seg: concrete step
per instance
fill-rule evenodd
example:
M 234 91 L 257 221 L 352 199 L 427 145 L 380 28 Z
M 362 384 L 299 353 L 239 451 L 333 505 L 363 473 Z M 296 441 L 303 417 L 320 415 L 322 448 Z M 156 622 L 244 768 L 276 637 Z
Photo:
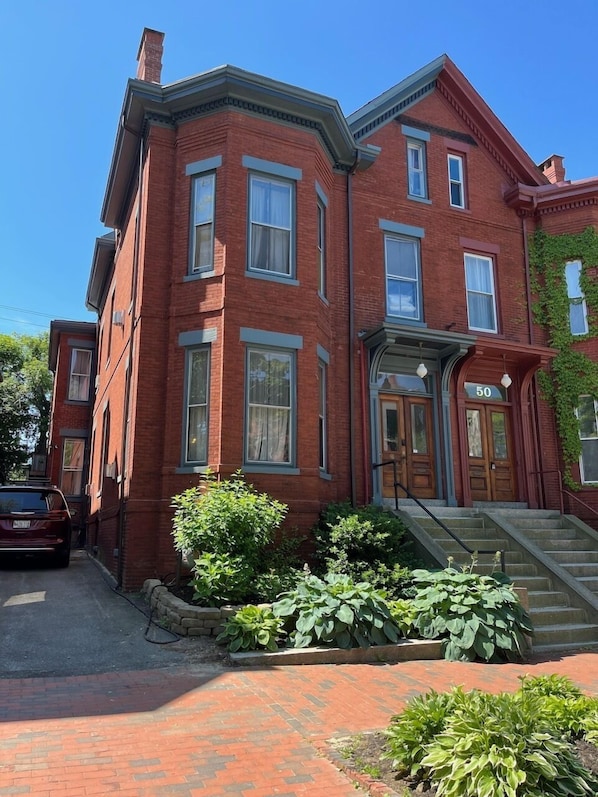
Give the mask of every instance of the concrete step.
M 567 606 L 569 605 L 567 596 L 562 592 L 556 592 L 549 590 L 537 591 L 529 590 L 528 588 L 528 599 L 530 610 L 541 609 L 549 607 L 562 606 Z M 520 586 L 518 583 L 516 586 Z
M 531 612 L 534 628 L 538 631 L 545 627 L 551 627 L 559 625 L 568 627 L 573 626 L 585 626 L 585 614 L 583 610 L 578 608 L 567 606 L 553 606 L 537 607 Z
M 583 577 L 579 577 L 577 580 L 582 584 L 588 589 L 594 592 L 598 592 L 598 576 L 587 576 Z
M 579 623 L 564 626 L 560 624 L 543 626 L 536 628 L 533 643 L 534 651 L 546 645 L 561 645 L 568 648 L 589 644 L 598 644 L 598 624 Z
M 531 540 L 539 544 L 537 541 L 558 539 L 563 540 L 571 540 L 582 539 L 582 538 L 576 529 L 567 527 L 549 531 L 545 529 L 536 528 L 518 529 L 523 533 Z
M 553 538 L 541 540 L 539 542 L 533 541 L 547 553 L 551 553 L 551 551 L 583 551 L 587 550 L 588 542 L 587 538 L 561 538 L 551 537 Z M 596 555 L 595 550 L 593 555 Z
M 597 551 L 588 550 L 574 550 L 570 551 L 560 550 L 548 550 L 544 549 L 545 553 L 553 558 L 555 562 L 564 565 L 571 564 L 575 565 L 580 564 L 580 565 L 593 564 L 598 565 L 597 556 Z
M 569 574 L 576 578 L 585 577 L 591 577 L 598 576 L 598 562 L 594 561 L 592 562 L 571 564 L 563 563 L 561 566 L 567 570 Z
M 547 577 L 534 575 L 525 576 L 525 575 L 515 577 L 511 576 L 514 586 L 526 588 L 530 594 L 537 592 L 542 593 L 547 592 L 551 592 L 551 587 L 549 579 Z

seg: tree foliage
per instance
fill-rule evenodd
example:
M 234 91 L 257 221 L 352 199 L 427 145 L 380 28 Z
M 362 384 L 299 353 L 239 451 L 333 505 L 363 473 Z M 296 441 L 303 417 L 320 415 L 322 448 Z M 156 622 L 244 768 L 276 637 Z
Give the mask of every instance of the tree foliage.
M 19 474 L 32 452 L 45 452 L 48 434 L 53 376 L 48 367 L 48 353 L 49 337 L 47 332 L 36 336 L 0 334 L 0 483 L 4 483 L 11 477 Z

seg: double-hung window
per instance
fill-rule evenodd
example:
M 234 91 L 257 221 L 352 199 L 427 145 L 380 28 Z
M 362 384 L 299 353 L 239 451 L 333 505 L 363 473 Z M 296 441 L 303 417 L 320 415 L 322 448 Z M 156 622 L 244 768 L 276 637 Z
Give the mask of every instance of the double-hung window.
M 209 366 L 210 353 L 208 345 L 196 348 L 189 348 L 186 352 L 186 391 L 185 414 L 185 464 L 203 464 L 207 463 L 208 441 Z
M 318 426 L 319 432 L 319 467 L 321 471 L 327 471 L 327 413 L 326 409 L 327 403 L 327 365 L 323 360 L 318 360 L 319 402 Z
M 581 261 L 577 260 L 565 263 L 565 275 L 569 305 L 569 318 L 570 330 L 572 335 L 583 335 L 588 333 L 587 312 L 587 308 L 580 282 L 582 267 Z
M 323 202 L 318 198 L 317 207 L 317 223 L 318 227 L 317 232 L 318 268 L 318 292 L 322 297 L 326 297 L 326 210 Z
M 422 321 L 421 293 L 420 286 L 420 247 L 418 239 L 392 235 L 385 235 L 385 244 L 387 314 L 391 316 L 418 321 Z
M 245 458 L 247 463 L 274 463 L 282 465 L 291 465 L 293 454 L 293 430 L 294 426 L 293 407 L 295 363 L 295 354 L 291 351 L 267 349 L 259 347 L 249 347 L 247 351 L 247 377 L 246 394 L 247 398 L 246 419 L 247 426 Z
M 494 281 L 494 268 L 492 258 L 484 256 L 471 254 L 465 254 L 464 258 L 465 266 L 465 275 L 467 298 L 468 322 L 471 330 L 490 332 L 497 332 L 496 307 Z
M 191 273 L 196 274 L 201 272 L 213 270 L 215 186 L 216 176 L 214 172 L 193 177 L 192 221 L 193 227 L 191 265 Z
M 250 224 L 249 269 L 288 276 L 292 276 L 292 251 L 293 183 L 260 175 L 250 175 Z
M 580 396 L 577 414 L 579 425 L 579 432 L 581 443 L 581 450 L 580 467 L 582 483 L 593 483 L 598 482 L 598 403 L 590 396 Z
M 451 207 L 460 208 L 465 208 L 465 193 L 463 156 L 454 154 L 448 154 L 448 169 L 449 191 L 449 201 Z
M 79 438 L 65 438 L 63 444 L 61 488 L 64 493 L 68 495 L 79 495 L 81 492 L 83 467 L 85 446 L 85 439 Z
M 72 351 L 69 384 L 68 399 L 74 401 L 87 401 L 89 398 L 91 369 L 92 351 L 89 349 L 74 348 Z
M 409 141 L 407 146 L 408 164 L 408 194 L 414 197 L 425 198 L 426 194 L 425 159 L 425 151 L 423 142 Z

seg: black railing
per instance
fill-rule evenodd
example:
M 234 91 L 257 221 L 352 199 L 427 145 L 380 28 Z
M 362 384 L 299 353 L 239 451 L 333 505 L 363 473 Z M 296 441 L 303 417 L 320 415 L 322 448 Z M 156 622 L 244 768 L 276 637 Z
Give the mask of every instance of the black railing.
M 374 469 L 392 465 L 393 469 L 393 480 L 395 508 L 398 512 L 399 504 L 398 487 L 402 490 L 408 498 L 415 502 L 424 512 L 471 556 L 478 555 L 499 555 L 501 571 L 506 573 L 505 564 L 505 550 L 480 549 L 476 550 L 472 549 L 462 540 L 445 524 L 437 517 L 415 496 L 402 484 L 397 480 L 397 463 L 393 460 L 373 464 Z

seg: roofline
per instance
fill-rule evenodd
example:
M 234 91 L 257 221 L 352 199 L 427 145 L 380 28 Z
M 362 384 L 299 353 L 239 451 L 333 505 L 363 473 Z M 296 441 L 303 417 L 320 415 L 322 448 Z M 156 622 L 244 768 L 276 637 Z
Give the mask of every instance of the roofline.
M 109 233 L 96 239 L 95 243 L 91 269 L 86 296 L 85 303 L 88 310 L 99 313 L 114 259 L 116 245 L 114 231 Z
M 562 206 L 598 205 L 598 176 L 575 181 L 567 181 L 538 186 L 530 186 L 526 184 L 519 183 L 506 192 L 504 197 L 508 206 L 528 214 L 548 212 Z
M 137 167 L 138 144 L 148 122 L 175 127 L 182 122 L 227 108 L 258 115 L 263 114 L 269 118 L 301 126 L 319 134 L 334 166 L 346 170 L 355 166 L 359 154 L 374 158 L 370 149 L 358 146 L 337 101 L 332 98 L 231 66 L 225 65 L 170 84 L 160 85 L 136 79 L 128 81 L 119 122 L 101 215 L 101 221 L 109 227 L 119 227 L 127 193 Z
M 55 372 L 57 363 L 58 351 L 58 338 L 59 334 L 64 333 L 91 335 L 96 336 L 96 322 L 76 321 L 58 319 L 50 321 L 50 327 L 48 357 L 49 370 Z

